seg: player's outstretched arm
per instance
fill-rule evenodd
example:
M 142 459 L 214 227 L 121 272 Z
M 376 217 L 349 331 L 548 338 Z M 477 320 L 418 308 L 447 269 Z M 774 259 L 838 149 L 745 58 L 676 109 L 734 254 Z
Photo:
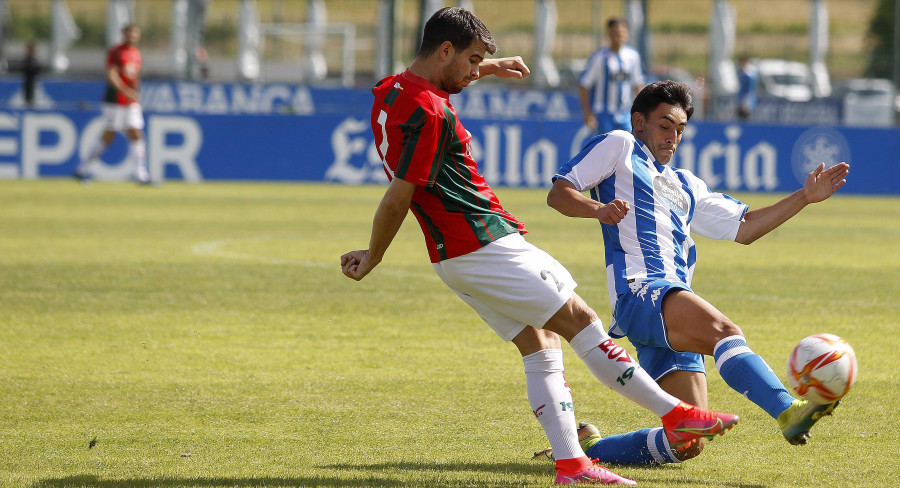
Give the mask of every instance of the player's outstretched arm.
M 408 212 L 411 200 L 416 187 L 415 184 L 407 182 L 398 178 L 394 178 L 385 193 L 375 213 L 368 249 L 348 252 L 341 256 L 341 265 L 343 274 L 348 277 L 357 281 L 361 280 L 376 266 L 380 263 L 386 251 L 402 224 Z
M 513 78 L 522 79 L 530 74 L 530 70 L 524 62 L 519 56 L 504 58 L 496 58 L 484 59 L 479 66 L 479 79 L 489 75 L 493 75 L 502 78 Z
M 824 200 L 828 198 L 832 195 L 846 183 L 845 177 L 849 174 L 849 164 L 842 162 L 826 169 L 824 161 L 813 171 L 808 174 L 804 187 L 807 199 L 809 203 L 816 203 Z
M 785 222 L 801 211 L 806 205 L 823 201 L 831 196 L 846 183 L 845 177 L 849 174 L 849 164 L 842 162 L 826 169 L 824 162 L 808 174 L 804 187 L 772 205 L 747 212 L 738 230 L 735 241 L 744 244 L 750 244 Z
M 615 199 L 607 204 L 603 204 L 587 197 L 576 189 L 576 187 L 569 181 L 561 178 L 556 180 L 547 197 L 547 202 L 550 207 L 569 217 L 595 218 L 602 223 L 614 225 L 624 219 L 630 209 L 628 202 L 620 199 Z

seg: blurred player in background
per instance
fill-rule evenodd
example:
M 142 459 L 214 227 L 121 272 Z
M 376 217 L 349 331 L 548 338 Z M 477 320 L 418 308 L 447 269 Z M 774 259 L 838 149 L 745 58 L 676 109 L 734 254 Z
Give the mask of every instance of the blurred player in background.
M 128 140 L 128 150 L 127 163 L 132 167 L 135 181 L 140 184 L 150 184 L 146 158 L 146 147 L 143 136 L 144 121 L 139 98 L 140 78 L 142 65 L 141 54 L 137 46 L 141 33 L 139 26 L 130 24 L 123 28 L 123 43 L 110 49 L 107 56 L 106 69 L 106 78 L 107 84 L 101 109 L 105 124 L 105 130 L 100 139 L 95 142 L 86 158 L 76 170 L 75 177 L 84 182 L 92 177 L 91 167 L 113 141 L 117 132 L 123 132 Z
M 710 238 L 750 244 L 781 225 L 808 205 L 825 200 L 845 184 L 850 165 L 841 163 L 826 169 L 824 163 L 808 175 L 804 187 L 773 205 L 752 210 L 729 196 L 711 191 L 703 181 L 687 170 L 668 167 L 694 109 L 689 88 L 685 84 L 667 81 L 653 83 L 642 89 L 631 109 L 634 132 L 616 131 L 591 139 L 582 151 L 558 170 L 547 203 L 565 216 L 598 219 L 602 226 L 613 320 L 609 333 L 614 338 L 628 337 L 637 349 L 639 362 L 661 387 L 684 401 L 704 408 L 707 404 L 707 387 L 703 355 L 713 355 L 718 371 L 727 384 L 775 418 L 785 438 L 792 444 L 806 444 L 812 424 L 832 411 L 836 404 L 820 405 L 794 399 L 763 359 L 750 349 L 741 329 L 689 287 L 697 257 L 691 232 Z M 582 445 L 589 456 L 608 463 L 639 464 L 675 462 L 697 456 L 706 444 L 703 439 L 679 453 L 665 448 L 657 431 L 647 429 L 601 439 L 598 430 L 588 423 L 581 428 Z M 590 191 L 590 199 L 580 192 Z
M 758 72 L 754 66 L 750 65 L 748 55 L 741 55 L 739 59 L 738 77 L 739 83 L 739 90 L 737 95 L 738 101 L 737 115 L 740 120 L 747 120 L 751 114 L 756 105 L 757 99 Z
M 625 44 L 629 36 L 628 26 L 623 18 L 615 17 L 607 21 L 607 34 L 610 46 L 599 49 L 589 58 L 585 70 L 579 78 L 579 94 L 585 124 L 601 134 L 617 129 L 631 131 L 630 109 L 632 100 L 642 87 L 644 79 L 641 67 L 641 59 L 638 52 Z
M 42 72 L 42 67 L 37 58 L 36 49 L 36 45 L 34 41 L 30 41 L 26 47 L 26 55 L 23 61 L 22 71 L 23 73 L 23 98 L 26 107 L 31 108 L 35 106 L 35 99 L 37 80 L 38 75 Z
M 414 61 L 405 72 L 385 78 L 375 86 L 371 122 L 377 147 L 390 183 L 375 213 L 368 249 L 352 251 L 341 256 L 342 272 L 348 277 L 360 281 L 379 264 L 410 209 L 422 228 L 432 264 L 439 277 L 481 316 L 503 340 L 514 342 L 523 357 L 528 397 L 532 409 L 556 453 L 557 484 L 603 483 L 635 484 L 591 462 L 578 443 L 572 396 L 565 379 L 560 335 L 564 336 L 595 376 L 607 386 L 662 417 L 666 437 L 674 443 L 689 444 L 698 438 L 722 433 L 739 419 L 735 416 L 695 408 L 662 391 L 624 349 L 612 343 L 597 315 L 574 291 L 576 284 L 566 269 L 546 253 L 524 240 L 525 226 L 503 208 L 477 168 L 470 152 L 471 135 L 460 123 L 448 95 L 460 92 L 474 80 L 490 74 L 505 78 L 522 78 L 530 72 L 519 57 L 486 60 L 484 56 L 497 50 L 490 32 L 477 17 L 462 8 L 450 7 L 437 11 L 425 25 L 422 45 Z

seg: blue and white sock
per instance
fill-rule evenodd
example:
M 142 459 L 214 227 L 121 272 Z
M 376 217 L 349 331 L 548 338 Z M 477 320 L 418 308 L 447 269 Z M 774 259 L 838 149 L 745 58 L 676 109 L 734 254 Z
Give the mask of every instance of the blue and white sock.
M 636 431 L 603 438 L 586 451 L 588 457 L 597 459 L 602 463 L 641 465 L 672 463 L 682 462 L 673 455 L 663 428 L 659 427 L 652 429 L 643 429 Z
M 740 393 L 759 406 L 775 419 L 792 404 L 794 400 L 782 383 L 764 360 L 750 349 L 744 337 L 740 335 L 734 335 L 723 339 L 717 343 L 714 349 L 714 356 L 717 368 L 720 374 L 729 386 Z

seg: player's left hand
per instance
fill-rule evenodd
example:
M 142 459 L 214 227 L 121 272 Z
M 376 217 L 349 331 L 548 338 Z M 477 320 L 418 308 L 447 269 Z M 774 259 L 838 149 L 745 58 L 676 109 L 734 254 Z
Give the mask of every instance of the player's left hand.
M 809 173 L 804 186 L 804 190 L 808 203 L 816 203 L 824 200 L 828 198 L 832 195 L 846 183 L 845 177 L 849 174 L 849 164 L 842 162 L 826 169 L 824 161 L 816 169 Z
M 491 59 L 485 59 L 479 67 L 480 74 L 479 78 L 492 74 L 500 78 L 514 78 L 521 79 L 530 74 L 530 70 L 519 55 L 514 57 Z

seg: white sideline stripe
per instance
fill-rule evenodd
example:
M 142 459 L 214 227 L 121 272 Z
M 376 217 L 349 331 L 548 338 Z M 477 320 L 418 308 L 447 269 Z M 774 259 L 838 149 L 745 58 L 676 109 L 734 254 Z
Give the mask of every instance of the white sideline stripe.
M 227 245 L 243 241 L 239 240 L 220 240 L 198 243 L 192 246 L 192 250 L 193 254 L 240 260 L 248 260 L 268 263 L 273 264 L 285 264 L 324 268 L 333 267 L 324 263 L 311 261 L 277 258 L 248 253 L 241 253 L 230 251 L 223 249 Z
M 216 257 L 218 258 L 260 262 L 270 264 L 289 265 L 319 268 L 332 268 L 340 271 L 339 259 L 332 264 L 307 260 L 289 259 L 266 256 L 258 254 L 236 252 L 225 249 L 228 245 L 244 242 L 265 242 L 275 240 L 271 238 L 257 238 L 253 239 L 229 239 L 201 242 L 194 244 L 191 248 L 192 252 L 197 255 Z M 424 278 L 437 278 L 433 273 L 420 272 L 411 272 L 388 269 L 379 269 L 377 273 L 393 276 Z

